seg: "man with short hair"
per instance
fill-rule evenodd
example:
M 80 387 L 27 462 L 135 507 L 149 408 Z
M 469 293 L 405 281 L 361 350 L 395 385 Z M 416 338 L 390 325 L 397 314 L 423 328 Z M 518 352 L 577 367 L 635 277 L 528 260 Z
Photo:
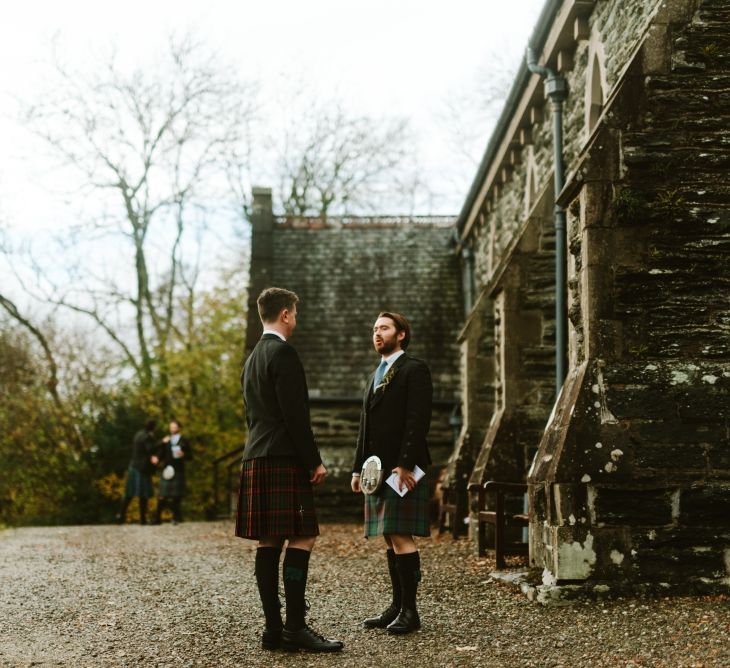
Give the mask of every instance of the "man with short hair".
M 255 574 L 266 622 L 262 640 L 263 648 L 323 652 L 340 651 L 344 643 L 325 639 L 305 624 L 305 593 L 310 555 L 319 531 L 314 505 L 312 485 L 321 484 L 326 474 L 311 428 L 306 377 L 296 350 L 287 341 L 296 327 L 298 297 L 295 293 L 281 288 L 267 288 L 257 299 L 259 315 L 265 331 L 245 363 L 241 378 L 248 428 L 248 435 L 242 462 L 236 529 L 237 536 L 258 541 L 255 564 Z M 287 544 L 283 565 L 284 590 L 286 601 L 286 624 L 282 623 L 278 594 L 280 557 L 285 540 Z
M 154 433 L 156 425 L 155 420 L 149 419 L 144 423 L 144 428 L 136 433 L 133 440 L 131 459 L 128 468 L 124 497 L 120 511 L 117 517 L 117 524 L 125 524 L 127 510 L 132 500 L 135 496 L 139 498 L 139 504 L 140 524 L 145 526 L 148 501 L 153 494 L 151 478 L 158 460 L 155 451 Z
M 416 606 L 417 585 L 421 578 L 420 558 L 413 536 L 430 536 L 428 508 L 428 484 L 424 478 L 417 480 L 414 473 L 417 466 L 424 471 L 431 462 L 426 440 L 430 425 L 432 400 L 432 387 L 430 371 L 425 363 L 404 353 L 410 341 L 410 327 L 405 317 L 395 312 L 380 312 L 373 328 L 374 349 L 381 355 L 381 363 L 370 378 L 365 391 L 351 485 L 354 492 L 360 492 L 360 473 L 366 458 L 375 455 L 380 459 L 386 477 L 392 472 L 398 476 L 397 487 L 408 490 L 403 498 L 385 482 L 376 493 L 365 496 L 365 537 L 383 535 L 387 548 L 387 560 L 392 589 L 392 602 L 381 615 L 364 620 L 365 628 L 386 628 L 391 634 L 404 634 L 420 629 L 420 621 Z

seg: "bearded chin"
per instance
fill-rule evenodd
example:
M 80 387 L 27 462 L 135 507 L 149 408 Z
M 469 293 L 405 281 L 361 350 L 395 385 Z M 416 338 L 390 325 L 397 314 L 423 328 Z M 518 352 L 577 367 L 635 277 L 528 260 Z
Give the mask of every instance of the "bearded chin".
M 396 342 L 393 338 L 393 340 L 383 340 L 383 344 L 381 350 L 379 351 L 382 356 L 387 356 L 391 354 L 395 350 L 396 346 Z

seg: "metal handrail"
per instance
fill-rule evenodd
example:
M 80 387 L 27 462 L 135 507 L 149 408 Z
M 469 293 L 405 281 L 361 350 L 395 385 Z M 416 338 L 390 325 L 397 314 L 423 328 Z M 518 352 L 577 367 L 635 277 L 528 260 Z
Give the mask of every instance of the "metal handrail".
M 233 450 L 228 452 L 218 457 L 213 460 L 213 503 L 209 512 L 211 519 L 219 518 L 220 498 L 220 482 L 219 467 L 222 463 L 242 454 L 246 446 L 241 446 Z M 226 471 L 226 480 L 229 493 L 231 486 L 231 467 L 236 464 L 233 462 L 229 462 Z M 230 501 L 228 504 L 228 511 L 225 515 L 230 517 Z

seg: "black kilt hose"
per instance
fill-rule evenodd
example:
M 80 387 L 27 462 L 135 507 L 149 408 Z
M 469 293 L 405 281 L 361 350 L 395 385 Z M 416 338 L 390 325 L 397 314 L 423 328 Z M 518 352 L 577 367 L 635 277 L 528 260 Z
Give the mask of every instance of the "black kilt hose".
M 256 540 L 267 537 L 315 536 L 320 534 L 315 510 L 313 493 L 309 472 L 293 457 L 263 457 L 243 461 L 241 471 L 235 534 L 239 537 Z

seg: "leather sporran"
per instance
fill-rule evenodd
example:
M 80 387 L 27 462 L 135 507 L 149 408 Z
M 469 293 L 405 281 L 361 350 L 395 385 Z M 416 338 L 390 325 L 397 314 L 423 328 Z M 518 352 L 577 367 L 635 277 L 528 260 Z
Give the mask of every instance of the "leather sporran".
M 370 456 L 364 463 L 362 469 L 360 479 L 360 488 L 364 495 L 370 495 L 378 492 L 382 486 L 385 476 L 382 466 L 381 460 L 376 456 Z

